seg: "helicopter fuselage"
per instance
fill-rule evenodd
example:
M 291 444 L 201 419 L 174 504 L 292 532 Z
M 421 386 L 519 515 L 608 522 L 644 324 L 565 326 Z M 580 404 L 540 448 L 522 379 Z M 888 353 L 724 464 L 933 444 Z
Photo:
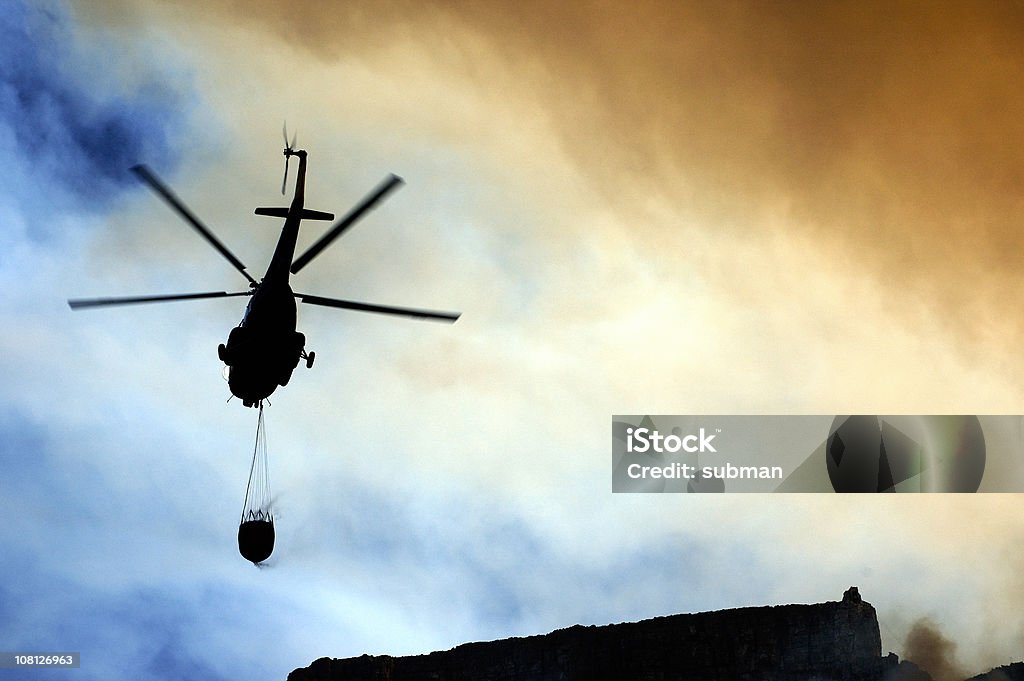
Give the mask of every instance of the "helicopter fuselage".
M 296 331 L 297 308 L 294 294 L 289 284 L 289 269 L 293 258 L 304 205 L 304 184 L 306 168 L 306 151 L 294 152 L 299 158 L 295 195 L 289 209 L 271 262 L 263 279 L 253 287 L 253 293 L 242 320 L 230 333 L 227 344 L 219 347 L 220 358 L 229 368 L 228 381 L 231 392 L 242 400 L 245 406 L 257 406 L 280 386 L 286 386 L 300 359 L 306 356 L 304 335 Z

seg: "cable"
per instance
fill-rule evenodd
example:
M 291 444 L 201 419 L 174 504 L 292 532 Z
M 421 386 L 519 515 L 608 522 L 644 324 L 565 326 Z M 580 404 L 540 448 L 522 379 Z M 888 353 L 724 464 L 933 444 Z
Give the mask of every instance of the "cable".
M 252 520 L 267 520 L 272 521 L 272 514 L 269 507 L 270 499 L 269 471 L 265 423 L 262 404 L 261 403 L 259 413 L 253 456 L 240 523 Z

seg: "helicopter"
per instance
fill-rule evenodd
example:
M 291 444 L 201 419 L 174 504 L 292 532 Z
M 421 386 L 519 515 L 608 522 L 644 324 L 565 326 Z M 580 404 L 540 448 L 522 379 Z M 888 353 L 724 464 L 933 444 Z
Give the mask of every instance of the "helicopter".
M 72 310 L 111 306 L 242 296 L 250 297 L 241 322 L 231 330 L 226 343 L 218 345 L 218 357 L 226 366 L 229 389 L 247 407 L 259 407 L 280 386 L 286 386 L 301 359 L 312 369 L 316 352 L 307 352 L 305 335 L 297 330 L 297 300 L 305 304 L 453 323 L 461 316 L 457 313 L 380 305 L 293 292 L 289 282 L 290 275 L 296 274 L 363 216 L 405 182 L 392 173 L 340 219 L 317 241 L 298 257 L 294 257 L 301 220 L 332 221 L 334 214 L 304 208 L 304 191 L 308 152 L 295 147 L 296 137 L 289 142 L 286 127 L 284 133 L 285 170 L 281 195 L 285 194 L 291 156 L 299 157 L 293 198 L 289 207 L 259 207 L 253 212 L 257 215 L 284 218 L 284 224 L 272 258 L 262 279 L 255 280 L 240 261 L 192 212 L 153 171 L 144 165 L 136 165 L 130 169 L 249 281 L 249 290 L 234 292 L 221 291 L 147 296 L 71 299 L 67 301 Z

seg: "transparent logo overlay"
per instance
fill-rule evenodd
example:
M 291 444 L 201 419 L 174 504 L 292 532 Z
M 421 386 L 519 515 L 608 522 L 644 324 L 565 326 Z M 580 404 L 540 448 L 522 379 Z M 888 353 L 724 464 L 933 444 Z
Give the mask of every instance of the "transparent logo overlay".
M 725 416 L 637 415 L 612 417 L 612 492 L 883 492 L 887 493 L 928 492 L 1024 492 L 1024 415 L 901 415 L 895 416 L 849 415 L 737 415 Z

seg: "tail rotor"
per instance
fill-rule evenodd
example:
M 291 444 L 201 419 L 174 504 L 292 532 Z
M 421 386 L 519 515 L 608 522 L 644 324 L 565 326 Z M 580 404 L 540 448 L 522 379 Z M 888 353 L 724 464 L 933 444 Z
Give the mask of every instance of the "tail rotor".
M 291 141 L 288 140 L 286 122 L 285 122 L 282 129 L 285 146 L 283 153 L 286 159 L 286 162 L 281 192 L 285 196 L 286 190 L 287 180 L 290 158 L 295 153 L 294 150 L 297 138 L 297 132 L 293 134 Z

